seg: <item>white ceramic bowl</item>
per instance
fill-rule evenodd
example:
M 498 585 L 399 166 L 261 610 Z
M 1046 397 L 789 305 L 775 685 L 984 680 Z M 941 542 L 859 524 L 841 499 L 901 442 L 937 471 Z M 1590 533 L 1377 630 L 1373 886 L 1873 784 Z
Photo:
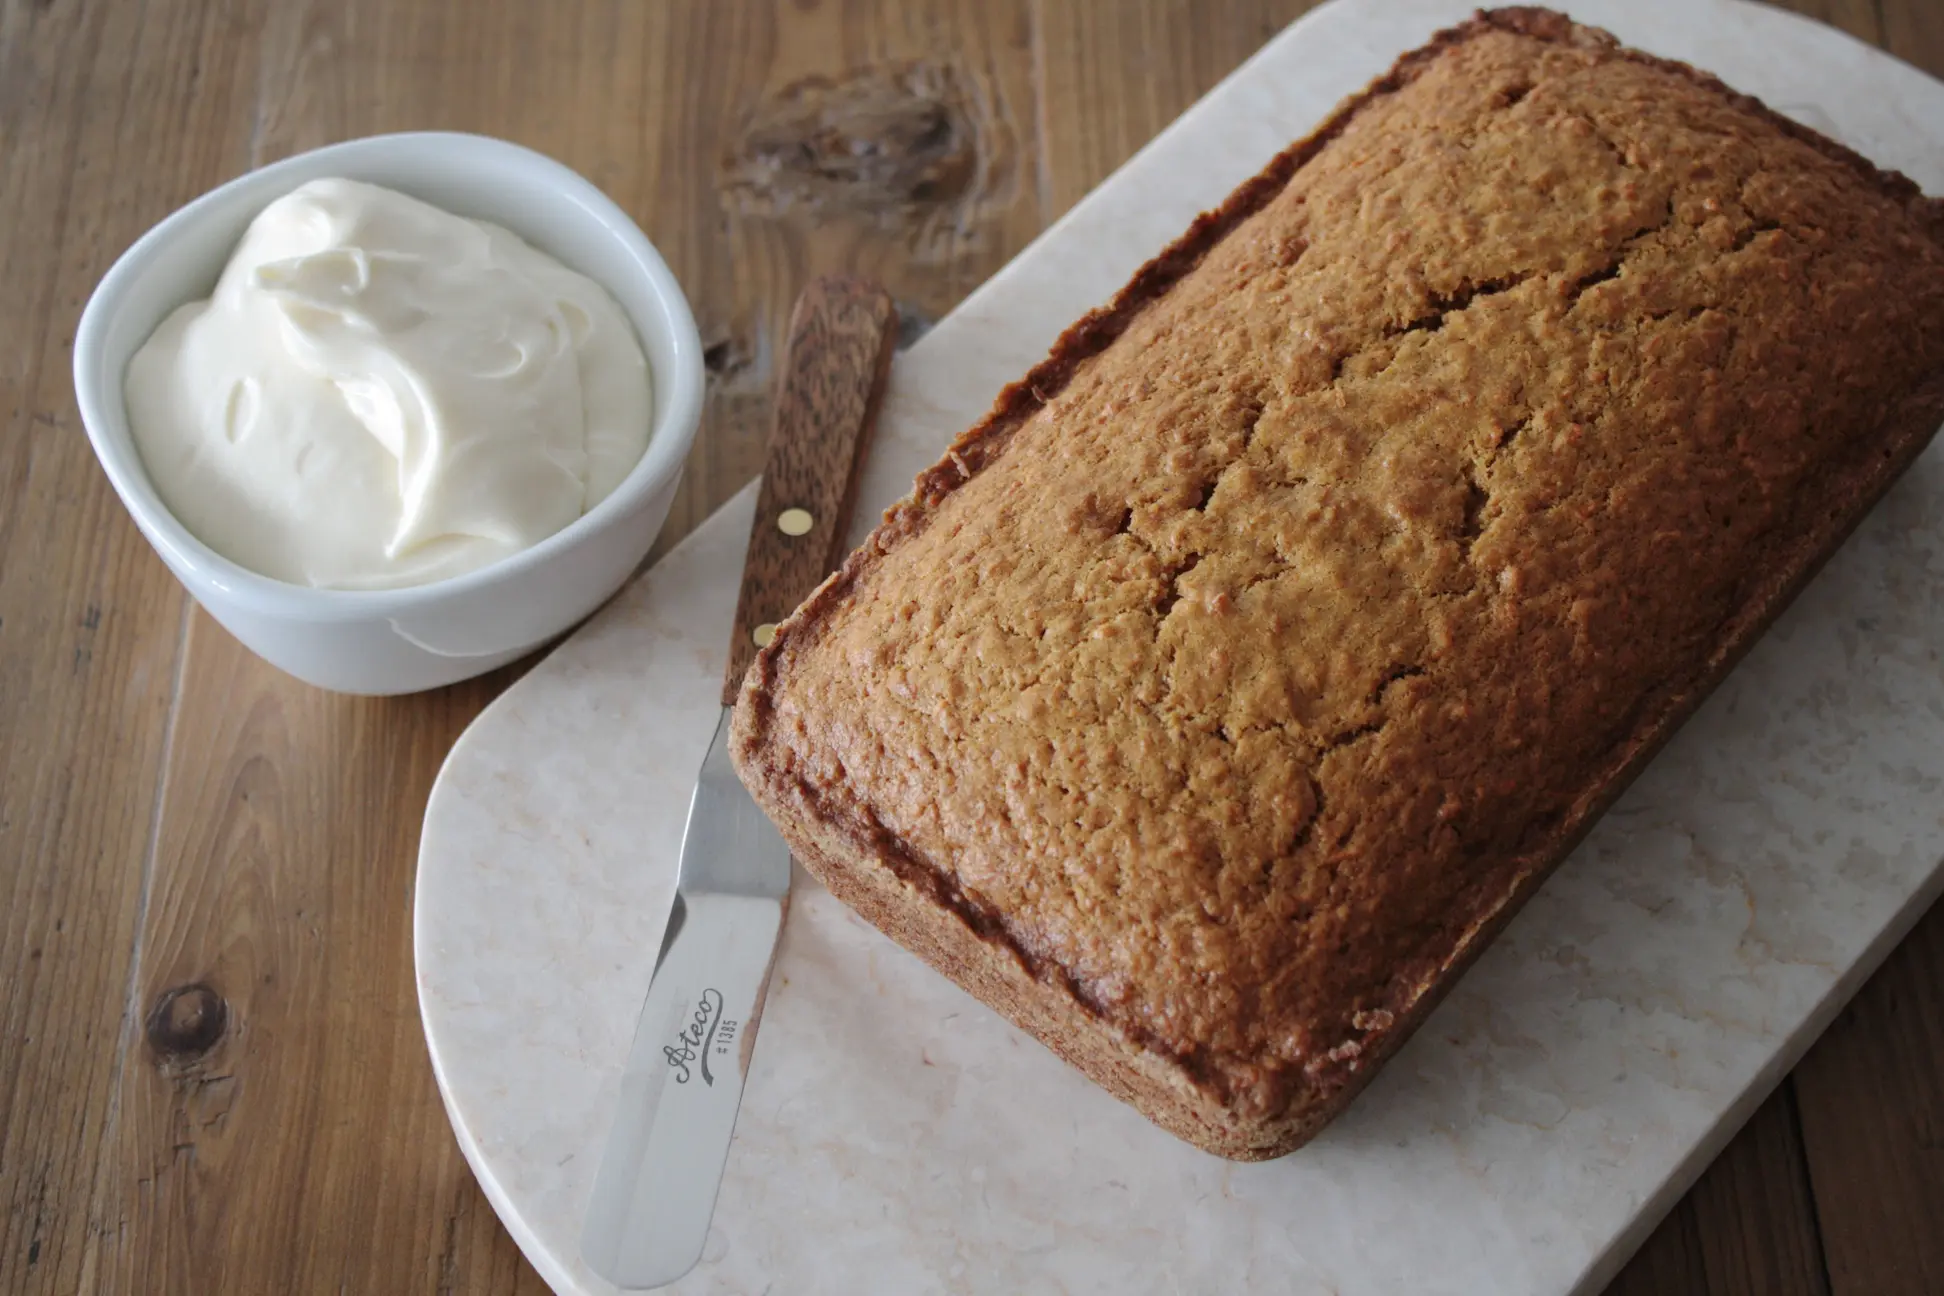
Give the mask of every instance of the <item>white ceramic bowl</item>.
M 90 298 L 75 336 L 74 371 L 79 411 L 101 465 L 142 532 L 196 600 L 248 647 L 276 666 L 312 684 L 353 694 L 395 694 L 444 685 L 503 665 L 567 629 L 613 594 L 644 557 L 667 515 L 701 415 L 704 381 L 700 342 L 688 304 L 666 264 L 628 216 L 588 181 L 551 159 L 504 141 L 464 134 L 418 133 L 366 138 L 323 148 L 253 171 L 199 198 L 155 226 L 116 261 Z M 153 489 L 129 430 L 122 384 L 129 359 L 167 314 L 185 302 L 207 297 L 250 221 L 270 202 L 313 178 L 341 176 L 391 187 L 461 215 L 497 222 L 608 289 L 634 324 L 645 349 L 653 383 L 653 426 L 644 456 L 613 493 L 585 516 L 529 550 L 470 573 L 417 587 L 379 591 L 316 590 L 261 576 L 211 551 L 175 518 Z

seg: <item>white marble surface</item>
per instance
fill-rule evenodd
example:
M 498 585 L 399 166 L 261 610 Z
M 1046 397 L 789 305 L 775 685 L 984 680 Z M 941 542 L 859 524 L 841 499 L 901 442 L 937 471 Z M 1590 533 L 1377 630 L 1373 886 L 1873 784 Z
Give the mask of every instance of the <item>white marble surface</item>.
M 1597 1290 L 1944 884 L 1944 444 L 1927 456 L 1347 1115 L 1307 1150 L 1276 1163 L 1238 1167 L 1198 1153 L 1159 1132 L 870 929 L 801 875 L 706 1256 L 680 1292 L 1047 1292 L 1558 1293 Z M 460 1143 L 492 1202 L 540 1273 L 563 1294 L 610 1291 L 578 1262 L 578 1231 L 671 889 L 686 796 L 716 714 L 714 696 L 752 497 L 745 491 L 486 712 L 453 751 L 428 807 L 415 903 L 419 991 L 432 1057 Z M 869 518 L 1073 318 L 1108 295 L 1144 257 L 1402 51 L 1470 9 L 1462 0 L 1337 0 L 1283 33 L 901 359 L 861 498 Z M 1808 21 L 1728 0 L 1585 0 L 1575 12 L 1644 47 L 1699 63 L 1944 191 L 1944 86 Z

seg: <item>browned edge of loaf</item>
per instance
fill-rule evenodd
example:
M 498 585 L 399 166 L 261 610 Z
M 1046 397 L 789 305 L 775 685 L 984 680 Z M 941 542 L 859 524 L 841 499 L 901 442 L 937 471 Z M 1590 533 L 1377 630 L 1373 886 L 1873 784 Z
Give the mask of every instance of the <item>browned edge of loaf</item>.
M 1907 394 L 1864 458 L 1830 483 L 1829 505 L 1727 626 L 1699 686 L 1642 708 L 1643 723 L 1545 840 L 1515 862 L 1512 885 L 1501 895 L 1481 894 L 1451 955 L 1422 976 L 1414 1003 L 1389 1028 L 1365 1035 L 1363 1052 L 1346 1077 L 1298 1084 L 1284 1110 L 1252 1116 L 1231 1110 L 1215 1087 L 1139 1033 L 1101 1017 L 1063 968 L 1032 956 L 1011 941 L 1002 922 L 882 824 L 852 819 L 768 763 L 760 755 L 770 693 L 794 656 L 817 641 L 827 617 L 893 547 L 927 527 L 939 502 L 1001 456 L 1015 431 L 1065 388 L 1079 366 L 1109 346 L 1231 231 L 1262 208 L 1369 103 L 1406 86 L 1446 51 L 1494 30 L 1596 50 L 1680 75 L 1850 168 L 1883 193 L 1911 207 L 1944 244 L 1944 202 L 1925 198 L 1915 184 L 1686 64 L 1624 48 L 1610 35 L 1543 8 L 1486 10 L 1401 57 L 1389 72 L 1340 104 L 1312 133 L 1285 150 L 1142 268 L 1108 303 L 1070 326 L 1026 377 L 1004 388 L 985 418 L 961 435 L 858 549 L 782 623 L 745 678 L 734 752 L 746 783 L 808 869 L 848 906 L 1160 1126 L 1209 1152 L 1239 1160 L 1271 1159 L 1299 1148 L 1354 1098 L 1539 886 L 1837 549 L 1892 483 L 1922 453 L 1944 416 L 1944 372 Z M 808 803 L 815 812 L 799 818 L 791 801 Z

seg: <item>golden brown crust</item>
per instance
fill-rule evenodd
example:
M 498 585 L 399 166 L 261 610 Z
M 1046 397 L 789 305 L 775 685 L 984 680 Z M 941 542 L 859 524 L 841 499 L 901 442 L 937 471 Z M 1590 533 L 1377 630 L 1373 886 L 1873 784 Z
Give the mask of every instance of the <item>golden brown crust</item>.
M 1944 412 L 1944 220 L 1914 186 L 1685 66 L 1637 54 L 1554 13 L 1528 9 L 1483 14 L 1410 55 L 1194 225 L 1001 398 L 778 633 L 746 679 L 734 731 L 738 768 L 809 868 L 848 904 L 1168 1129 L 1213 1152 L 1249 1160 L 1290 1151 L 1341 1109 L 1926 443 Z

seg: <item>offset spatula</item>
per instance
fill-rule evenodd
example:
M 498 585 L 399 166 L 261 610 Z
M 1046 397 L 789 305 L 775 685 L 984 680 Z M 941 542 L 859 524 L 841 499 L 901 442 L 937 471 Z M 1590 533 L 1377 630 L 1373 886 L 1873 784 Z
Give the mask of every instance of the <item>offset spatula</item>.
M 727 1156 L 790 886 L 788 848 L 737 780 L 728 755 L 730 709 L 750 661 L 780 621 L 836 566 L 847 530 L 859 460 L 882 393 L 897 330 L 893 304 L 880 288 L 855 279 L 814 280 L 795 304 L 773 429 L 745 566 L 721 699 L 724 709 L 695 785 L 684 834 L 676 893 L 622 1081 L 616 1119 L 602 1158 L 582 1239 L 582 1255 L 593 1270 L 623 1289 L 643 1289 L 671 1283 L 694 1266 L 702 1251 Z

